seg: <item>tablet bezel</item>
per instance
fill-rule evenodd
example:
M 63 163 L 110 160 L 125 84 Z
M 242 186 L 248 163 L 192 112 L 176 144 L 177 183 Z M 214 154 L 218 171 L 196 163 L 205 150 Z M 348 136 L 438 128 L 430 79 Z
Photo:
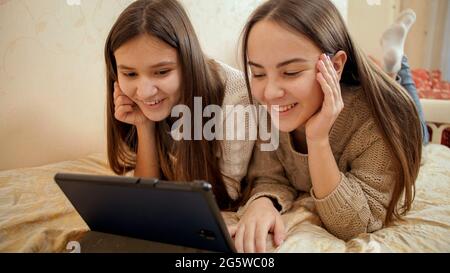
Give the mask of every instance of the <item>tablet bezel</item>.
M 54 178 L 55 181 L 60 188 L 83 219 L 89 225 L 86 220 L 81 214 L 78 209 L 78 204 L 74 204 L 72 194 L 82 194 L 80 193 L 72 193 L 65 189 L 67 184 L 74 183 L 88 183 L 97 185 L 119 187 L 136 187 L 149 190 L 154 189 L 168 191 L 180 191 L 200 193 L 200 195 L 206 202 L 211 213 L 214 217 L 214 221 L 219 229 L 220 235 L 226 244 L 227 244 L 228 252 L 236 252 L 232 238 L 229 235 L 228 230 L 216 202 L 213 194 L 211 185 L 207 182 L 203 181 L 184 182 L 164 181 L 156 179 L 152 179 L 135 177 L 98 175 L 74 173 L 57 173 Z M 104 232 L 104 230 L 93 230 L 96 231 Z M 119 234 L 123 236 L 127 234 Z

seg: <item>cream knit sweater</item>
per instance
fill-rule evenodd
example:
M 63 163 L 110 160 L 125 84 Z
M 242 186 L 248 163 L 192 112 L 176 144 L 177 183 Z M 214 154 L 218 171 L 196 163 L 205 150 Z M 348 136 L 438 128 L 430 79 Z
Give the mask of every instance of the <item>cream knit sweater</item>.
M 282 213 L 288 210 L 296 197 L 298 191 L 310 192 L 315 201 L 317 211 L 323 223 L 329 232 L 342 239 L 347 240 L 361 233 L 372 232 L 382 228 L 385 219 L 387 208 L 393 192 L 395 180 L 395 171 L 392 151 L 382 137 L 380 130 L 375 122 L 361 88 L 351 88 L 343 86 L 342 93 L 345 106 L 332 128 L 330 135 L 330 142 L 332 150 L 341 174 L 341 180 L 339 186 L 326 198 L 319 200 L 314 197 L 308 166 L 308 155 L 298 153 L 293 147 L 290 133 L 280 133 L 280 144 L 277 150 L 273 152 L 261 152 L 258 141 L 249 168 L 248 178 L 253 187 L 249 201 L 238 211 L 238 215 L 242 215 L 249 203 L 259 197 L 264 196 L 270 197 L 278 201 Z
M 255 141 L 247 139 L 248 140 L 223 140 L 219 141 L 223 153 L 217 155 L 219 159 L 219 164 L 229 196 L 235 201 L 241 194 L 241 180 L 246 176 L 248 165 L 250 161 Z M 225 94 L 222 109 L 224 114 L 223 119 L 223 126 L 225 127 L 226 121 L 231 113 L 226 113 L 226 106 L 234 106 L 239 105 L 246 106 L 250 105 L 250 101 L 244 78 L 243 72 L 233 68 L 223 63 L 216 61 L 220 67 L 220 75 L 225 85 Z M 248 132 L 249 128 L 249 122 L 245 121 L 245 122 L 240 121 L 237 126 L 245 126 L 245 132 Z

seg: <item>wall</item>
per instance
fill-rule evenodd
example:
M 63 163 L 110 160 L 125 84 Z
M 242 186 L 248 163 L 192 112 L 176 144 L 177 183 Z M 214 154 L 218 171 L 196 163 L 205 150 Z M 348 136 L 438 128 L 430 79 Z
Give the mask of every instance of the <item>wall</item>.
M 62 160 L 77 158 L 92 153 L 105 151 L 105 100 L 103 50 L 104 42 L 110 28 L 118 15 L 133 0 L 0 0 L 0 144 L 0 170 L 21 167 L 34 166 Z M 182 0 L 197 30 L 206 52 L 212 56 L 234 65 L 236 60 L 234 53 L 240 31 L 248 15 L 262 0 L 241 1 L 237 0 Z
M 195 28 L 206 53 L 211 56 L 230 64 L 236 67 L 240 67 L 237 51 L 238 53 L 239 40 L 242 29 L 250 13 L 261 3 L 265 0 L 246 0 L 242 1 L 236 0 L 182 0 L 190 16 L 192 22 Z M 347 18 L 348 0 L 331 0 L 341 12 L 344 18 Z
M 449 2 L 447 6 L 446 21 L 444 31 L 444 36 L 442 56 L 441 59 L 445 61 L 441 64 L 443 75 L 444 80 L 450 82 L 450 34 L 449 36 L 450 30 L 450 4 Z
M 410 33 L 408 36 L 405 47 L 405 51 L 409 58 L 410 63 L 412 67 L 418 67 L 432 69 L 439 69 L 443 66 L 441 55 L 443 47 L 443 37 L 450 35 L 445 32 L 445 22 L 447 15 L 449 0 L 429 0 L 425 1 L 421 0 L 401 0 L 401 9 L 411 8 L 416 12 L 417 20 Z
M 35 166 L 58 161 L 78 158 L 94 152 L 105 152 L 105 95 L 103 53 L 104 43 L 110 28 L 118 15 L 133 0 L 0 0 L 0 152 L 0 170 L 22 167 Z M 239 35 L 244 24 L 250 13 L 262 0 L 181 0 L 187 9 L 206 53 L 215 58 L 236 66 L 236 48 Z M 334 0 L 345 16 L 347 5 L 347 0 Z
M 348 7 L 348 27 L 353 39 L 366 53 L 378 58 L 382 58 L 382 50 L 380 44 L 380 39 L 385 29 L 391 25 L 399 9 L 399 4 L 398 0 L 350 0 Z
M 442 62 L 443 38 L 449 35 L 445 33 L 445 21 L 450 0 L 352 0 L 348 4 L 348 27 L 355 41 L 362 47 L 365 52 L 378 58 L 382 58 L 382 52 L 379 40 L 382 34 L 394 21 L 399 12 L 408 8 L 412 9 L 416 12 L 417 18 L 416 22 L 411 29 L 405 44 L 405 52 L 409 59 L 411 67 L 416 68 L 421 68 L 438 69 L 444 66 Z
M 126 5 L 126 1 L 82 1 L 82 6 L 69 6 L 66 1 L 50 0 L 2 0 L 0 4 L 0 94 L 0 140 L 0 169 L 31 166 L 77 157 L 89 153 L 104 150 L 104 81 L 102 48 L 108 29 L 118 13 Z

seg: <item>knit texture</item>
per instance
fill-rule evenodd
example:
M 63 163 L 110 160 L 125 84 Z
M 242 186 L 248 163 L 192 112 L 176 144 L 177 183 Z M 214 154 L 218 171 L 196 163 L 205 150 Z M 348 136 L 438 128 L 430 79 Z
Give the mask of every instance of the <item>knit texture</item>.
M 330 134 L 330 143 L 334 157 L 341 172 L 341 180 L 338 186 L 330 195 L 323 199 L 315 198 L 308 166 L 308 155 L 298 153 L 294 148 L 290 133 L 280 133 L 280 144 L 278 150 L 271 152 L 261 152 L 259 140 L 255 146 L 252 160 L 249 167 L 248 176 L 249 181 L 253 187 L 250 197 L 245 206 L 241 207 L 238 212 L 238 216 L 243 216 L 250 202 L 261 196 L 272 197 L 281 207 L 281 213 L 288 211 L 297 195 L 297 191 L 310 192 L 315 202 L 316 209 L 323 223 L 329 232 L 342 239 L 347 240 L 361 233 L 372 232 L 382 228 L 385 220 L 386 213 L 393 191 L 396 177 L 395 166 L 393 160 L 394 156 L 388 144 L 382 137 L 382 133 L 376 124 L 369 107 L 364 98 L 363 90 L 359 87 L 350 87 L 342 86 L 342 94 L 345 106 L 332 128 Z
M 218 156 L 219 160 L 219 164 L 226 188 L 230 197 L 235 201 L 241 194 L 241 181 L 247 173 L 248 166 L 252 153 L 255 141 L 247 138 L 244 140 L 220 140 L 221 152 Z M 251 105 L 246 86 L 243 72 L 233 68 L 221 62 L 215 61 L 219 64 L 220 70 L 220 75 L 225 85 L 225 94 L 222 109 L 224 114 L 223 116 L 222 129 L 226 134 L 226 121 L 233 118 L 234 112 L 226 112 L 226 106 L 234 106 L 239 105 L 245 107 Z M 248 136 L 249 126 L 249 122 L 246 118 L 245 122 L 239 121 L 236 126 L 245 126 L 245 130 L 246 136 Z

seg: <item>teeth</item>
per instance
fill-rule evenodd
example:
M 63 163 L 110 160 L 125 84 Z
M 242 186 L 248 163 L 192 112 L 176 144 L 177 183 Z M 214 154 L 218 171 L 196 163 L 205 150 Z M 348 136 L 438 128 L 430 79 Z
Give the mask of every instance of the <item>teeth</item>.
M 162 100 L 155 100 L 153 101 L 143 101 L 144 104 L 151 106 L 156 105 L 162 102 Z
M 281 113 L 290 110 L 297 105 L 297 103 L 293 103 L 293 104 L 281 106 L 277 105 L 272 106 L 272 109 L 276 111 Z

